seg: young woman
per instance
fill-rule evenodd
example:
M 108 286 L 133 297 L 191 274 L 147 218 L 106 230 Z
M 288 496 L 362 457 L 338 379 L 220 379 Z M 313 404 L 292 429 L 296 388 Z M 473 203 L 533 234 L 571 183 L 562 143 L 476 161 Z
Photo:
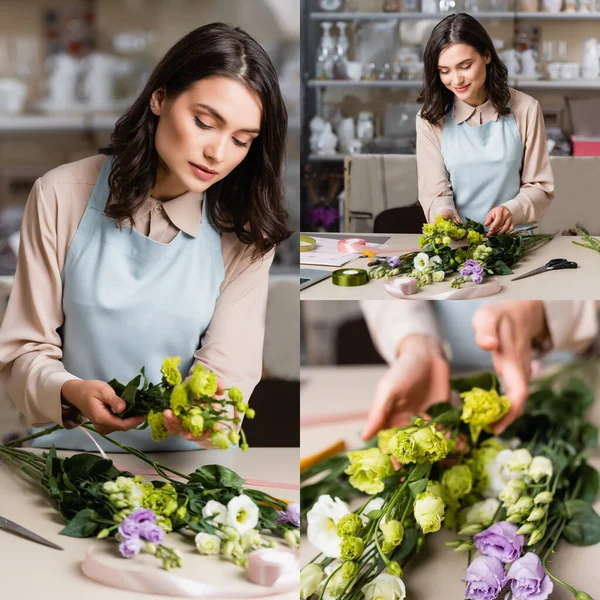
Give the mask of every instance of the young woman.
M 170 410 L 164 413 L 165 425 L 173 436 L 159 445 L 151 442 L 149 430 L 134 430 L 143 419 L 118 419 L 124 403 L 106 382 L 114 378 L 127 383 L 144 365 L 150 381 L 161 381 L 160 367 L 166 356 L 182 356 L 181 372 L 186 373 L 197 361 L 218 373 L 225 386 L 240 386 L 247 400 L 261 375 L 265 309 L 269 271 L 275 245 L 290 235 L 283 197 L 282 168 L 287 117 L 274 68 L 265 51 L 246 32 L 218 23 L 197 28 L 179 41 L 158 64 L 139 98 L 118 121 L 109 145 L 99 155 L 57 168 L 36 181 L 25 209 L 16 277 L 0 333 L 0 373 L 7 392 L 32 426 L 60 423 L 67 429 L 39 439 L 39 445 L 92 450 L 91 442 L 76 426 L 88 418 L 102 433 L 115 432 L 115 438 L 143 450 L 184 450 L 206 445 L 206 438 L 182 434 L 179 420 Z
M 491 39 L 479 22 L 467 14 L 449 15 L 435 27 L 425 49 L 424 62 L 424 83 L 419 99 L 423 106 L 417 118 L 417 158 L 419 199 L 429 223 L 438 215 L 460 220 L 467 217 L 489 226 L 489 235 L 511 232 L 514 226 L 539 221 L 553 197 L 554 183 L 548 155 L 543 117 L 539 102 L 527 95 L 508 87 L 508 70 L 498 57 Z

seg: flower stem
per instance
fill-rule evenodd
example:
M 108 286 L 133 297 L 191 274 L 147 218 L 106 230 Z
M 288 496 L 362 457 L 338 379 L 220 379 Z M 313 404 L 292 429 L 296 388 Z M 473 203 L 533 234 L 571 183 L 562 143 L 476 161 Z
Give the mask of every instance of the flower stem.
M 20 446 L 22 443 L 30 441 L 34 439 L 48 435 L 56 431 L 63 429 L 59 424 L 54 426 L 43 430 L 43 431 L 16 439 L 4 444 L 4 446 L 9 447 Z

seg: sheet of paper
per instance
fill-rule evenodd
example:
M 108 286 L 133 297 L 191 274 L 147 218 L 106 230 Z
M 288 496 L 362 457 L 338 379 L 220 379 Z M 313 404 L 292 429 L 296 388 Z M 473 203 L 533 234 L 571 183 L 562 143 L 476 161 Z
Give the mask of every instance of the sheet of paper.
M 308 252 L 300 252 L 300 263 L 307 265 L 315 265 L 340 267 L 347 263 L 352 261 L 362 256 L 362 253 L 356 253 L 342 254 L 337 251 L 338 239 L 315 237 L 313 236 L 317 244 L 315 250 Z M 373 249 L 379 248 L 380 244 L 367 244 L 365 247 Z

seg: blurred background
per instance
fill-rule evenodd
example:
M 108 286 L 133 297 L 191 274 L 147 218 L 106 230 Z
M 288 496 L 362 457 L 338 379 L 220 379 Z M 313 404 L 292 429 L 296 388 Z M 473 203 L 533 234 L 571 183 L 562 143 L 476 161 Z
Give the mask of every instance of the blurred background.
M 277 68 L 289 115 L 286 172 L 286 192 L 292 230 L 299 230 L 300 89 L 300 0 L 87 0 L 0 0 L 0 315 L 8 297 L 15 268 L 18 233 L 26 200 L 35 180 L 54 167 L 92 155 L 108 141 L 116 121 L 140 91 L 155 64 L 172 45 L 192 29 L 218 20 L 244 29 L 262 44 Z M 264 354 L 264 375 L 250 402 L 258 416 L 244 425 L 251 446 L 298 446 L 299 385 L 298 378 L 298 234 L 279 246 L 271 272 Z M 0 439 L 21 432 L 27 427 L 3 392 L 0 396 Z M 279 414 L 285 402 L 286 417 L 274 427 L 270 414 Z
M 578 223 L 595 235 L 600 234 L 600 207 L 588 195 L 600 182 L 600 0 L 302 0 L 302 67 L 303 129 L 301 163 L 302 167 L 302 230 L 307 231 L 327 231 L 378 232 L 376 218 L 385 210 L 401 209 L 405 230 L 390 230 L 389 212 L 384 233 L 418 233 L 424 217 L 417 203 L 415 115 L 421 106 L 416 102 L 422 82 L 424 48 L 435 25 L 450 13 L 467 12 L 482 22 L 509 71 L 510 86 L 533 96 L 542 106 L 547 129 L 547 142 L 556 182 L 556 198 L 539 225 L 542 232 L 567 231 Z

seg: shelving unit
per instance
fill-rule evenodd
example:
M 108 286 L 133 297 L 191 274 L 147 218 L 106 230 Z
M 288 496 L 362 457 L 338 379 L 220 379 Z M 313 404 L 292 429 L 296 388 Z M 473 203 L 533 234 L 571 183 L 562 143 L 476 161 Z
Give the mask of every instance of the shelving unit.
M 389 92 L 406 90 L 416 92 L 422 87 L 422 80 L 315 80 L 315 68 L 317 49 L 320 43 L 319 24 L 324 21 L 372 22 L 383 21 L 439 21 L 452 13 L 394 12 L 325 12 L 317 10 L 317 0 L 304 0 L 302 16 L 304 23 L 302 45 L 307 51 L 302 53 L 303 88 L 302 93 L 303 118 L 302 155 L 304 164 L 320 164 L 324 167 L 337 168 L 343 164 L 344 154 L 319 155 L 311 152 L 308 146 L 309 137 L 308 124 L 313 115 L 322 114 L 324 95 L 331 90 L 354 90 L 358 91 L 377 90 Z M 573 22 L 573 26 L 577 27 L 577 22 L 600 22 L 600 11 L 590 12 L 521 12 L 517 11 L 499 12 L 482 11 L 469 13 L 479 20 L 490 22 L 496 21 L 505 22 L 534 21 Z M 600 91 L 600 79 L 592 80 L 557 80 L 514 78 L 509 81 L 510 87 L 526 91 Z
M 393 12 L 310 12 L 309 19 L 317 21 L 333 21 L 346 20 L 369 21 L 402 20 L 440 20 L 452 13 Z M 600 12 L 560 12 L 556 13 L 542 12 L 511 12 L 474 12 L 470 14 L 479 20 L 512 20 L 516 18 L 522 20 L 600 20 Z

